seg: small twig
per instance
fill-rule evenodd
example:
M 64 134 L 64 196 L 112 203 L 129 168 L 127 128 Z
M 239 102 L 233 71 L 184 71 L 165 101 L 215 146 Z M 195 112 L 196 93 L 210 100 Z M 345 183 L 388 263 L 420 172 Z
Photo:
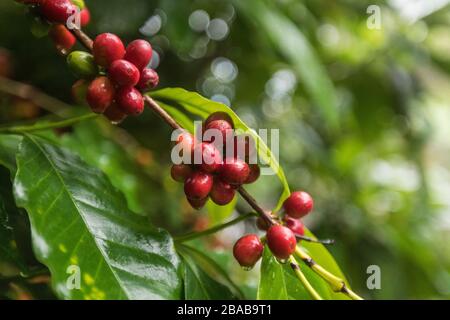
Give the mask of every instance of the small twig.
M 238 223 L 248 218 L 257 215 L 254 213 L 248 213 L 246 214 L 240 215 L 240 216 L 226 223 L 218 225 L 202 231 L 200 232 L 193 232 L 179 237 L 175 237 L 175 242 L 179 242 L 179 243 L 191 240 L 212 234 Z
M 237 189 L 240 194 L 255 211 L 264 219 L 270 224 L 268 225 L 273 225 L 277 223 L 272 219 L 271 215 L 262 208 L 261 208 L 253 197 L 242 187 L 242 186 Z
M 299 279 L 302 284 L 314 300 L 323 300 L 321 296 L 318 293 L 312 286 L 303 273 L 300 268 L 300 267 L 297 262 L 293 256 L 289 256 L 289 262 L 291 267 L 296 275 Z
M 42 92 L 34 87 L 30 85 L 19 82 L 0 76 L 0 91 L 32 102 L 38 106 L 59 116 L 63 117 L 67 116 L 70 112 L 71 106 Z
M 296 236 L 297 240 L 302 240 L 313 243 L 319 243 L 325 245 L 332 245 L 336 242 L 335 241 L 334 239 L 315 239 L 307 236 L 297 235 Z
M 168 124 L 175 130 L 179 129 L 183 129 L 164 109 L 155 102 L 152 98 L 147 95 L 144 95 L 144 98 L 147 103 L 153 111 L 157 114 Z
M 86 34 L 80 29 L 76 28 L 72 29 L 69 29 L 72 33 L 81 43 L 85 48 L 92 52 L 93 48 L 93 40 Z
M 79 122 L 97 117 L 98 115 L 94 113 L 90 113 L 80 116 L 71 118 L 61 121 L 46 123 L 38 125 L 22 126 L 5 127 L 1 128 L 0 126 L 0 132 L 7 133 L 18 133 L 33 132 L 66 127 L 72 125 Z

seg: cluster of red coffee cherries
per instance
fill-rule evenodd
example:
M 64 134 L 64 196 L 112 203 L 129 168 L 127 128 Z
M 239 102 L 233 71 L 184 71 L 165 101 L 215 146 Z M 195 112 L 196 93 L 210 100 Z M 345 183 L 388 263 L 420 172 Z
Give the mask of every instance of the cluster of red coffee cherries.
M 272 225 L 267 222 L 261 217 L 257 220 L 258 227 L 266 232 L 266 238 L 267 244 L 274 256 L 283 262 L 290 257 L 294 252 L 297 244 L 297 240 L 296 236 L 304 236 L 304 226 L 300 219 L 312 211 L 313 207 L 313 199 L 308 193 L 301 191 L 295 191 L 283 203 L 284 214 L 283 219 L 280 224 L 276 224 Z M 235 244 L 233 250 L 234 256 L 241 266 L 248 269 L 252 268 L 261 257 L 263 252 L 264 246 L 263 241 L 255 234 L 251 234 L 241 237 Z
M 130 42 L 126 48 L 119 37 L 110 33 L 104 33 L 97 36 L 93 42 L 92 54 L 82 51 L 74 51 L 69 54 L 76 42 L 75 36 L 67 29 L 66 24 L 73 15 L 80 11 L 80 27 L 86 26 L 90 19 L 90 13 L 83 0 L 18 0 L 19 2 L 31 5 L 33 9 L 42 18 L 52 24 L 49 33 L 58 48 L 67 58 L 67 62 L 71 71 L 80 79 L 72 86 L 72 92 L 75 98 L 81 102 L 87 101 L 93 112 L 103 114 L 114 123 L 119 123 L 129 115 L 137 115 L 143 112 L 144 106 L 144 99 L 142 93 L 157 86 L 159 82 L 159 75 L 152 69 L 147 67 L 151 60 L 153 51 L 150 43 L 144 40 L 137 40 Z
M 260 167 L 256 164 L 250 164 L 255 148 L 254 140 L 250 136 L 235 135 L 233 122 L 229 115 L 223 112 L 217 112 L 210 115 L 203 123 L 201 133 L 201 140 L 186 131 L 179 135 L 176 142 L 183 156 L 183 163 L 172 165 L 171 174 L 173 179 L 184 184 L 184 191 L 188 201 L 194 209 L 201 209 L 209 198 L 215 203 L 222 206 L 230 203 L 235 196 L 237 190 L 241 185 L 255 182 L 260 177 Z

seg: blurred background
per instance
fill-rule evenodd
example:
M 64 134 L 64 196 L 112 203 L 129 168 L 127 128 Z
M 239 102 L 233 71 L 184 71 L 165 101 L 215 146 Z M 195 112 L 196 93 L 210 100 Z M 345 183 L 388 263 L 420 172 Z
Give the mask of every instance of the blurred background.
M 116 33 L 127 42 L 139 37 L 149 40 L 156 50 L 151 65 L 158 70 L 161 80 L 160 87 L 182 87 L 228 105 L 252 128 L 280 128 L 280 162 L 287 175 L 291 189 L 306 189 L 315 199 L 315 211 L 305 222 L 319 238 L 334 238 L 337 244 L 329 248 L 355 290 L 366 298 L 383 299 L 450 299 L 450 125 L 450 0 L 382 1 L 346 0 L 337 1 L 317 0 L 252 0 L 238 1 L 203 0 L 189 1 L 165 0 L 86 0 L 93 19 L 85 31 L 92 36 L 104 32 Z M 59 133 L 63 144 L 77 151 L 85 161 L 102 169 L 117 188 L 123 191 L 132 210 L 148 216 L 155 225 L 165 227 L 174 235 L 217 223 L 235 212 L 193 212 L 184 199 L 181 186 L 170 180 L 170 129 L 147 109 L 143 116 L 127 120 L 117 128 L 103 121 L 92 121 Z M 75 106 L 70 89 L 75 80 L 47 37 L 34 37 L 30 31 L 32 23 L 23 6 L 11 1 L 0 1 L 0 123 L 27 122 L 72 108 L 86 110 L 85 106 Z M 232 259 L 230 247 L 243 231 L 255 230 L 251 222 L 227 230 L 198 244 L 207 248 L 237 282 L 244 285 L 247 298 L 255 298 L 258 270 L 245 274 Z M 18 283 L 15 288 L 5 288 L 8 297 L 31 298 L 53 297 L 45 278 L 33 284 Z M 274 207 L 282 190 L 278 184 L 260 182 L 250 188 L 251 193 L 267 208 Z M 371 264 L 381 267 L 381 290 L 369 290 L 366 285 L 367 269 Z M 238 203 L 237 210 L 246 211 L 245 204 Z

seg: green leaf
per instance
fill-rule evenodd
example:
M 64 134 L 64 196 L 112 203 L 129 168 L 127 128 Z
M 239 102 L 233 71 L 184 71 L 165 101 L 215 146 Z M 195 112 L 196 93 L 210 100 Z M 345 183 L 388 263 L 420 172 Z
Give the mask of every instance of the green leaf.
M 242 1 L 233 1 L 236 5 L 238 10 L 254 24 L 256 28 L 263 31 L 267 37 L 281 54 L 288 60 L 303 82 L 306 90 L 320 109 L 325 120 L 331 129 L 336 129 L 339 124 L 339 117 L 333 84 L 308 40 L 294 23 L 283 15 L 274 5 L 270 5 L 263 1 L 259 0 L 250 0 Z
M 234 211 L 237 201 L 237 197 L 233 197 L 235 198 L 228 204 L 224 206 L 219 206 L 217 205 L 213 202 L 211 200 L 207 202 L 206 207 L 209 217 L 209 225 L 212 226 L 219 224 L 226 220 Z
M 18 135 L 0 135 L 0 164 L 4 166 L 9 170 L 10 170 L 12 174 L 15 174 L 16 168 L 16 161 L 15 157 L 18 149 L 19 144 L 22 139 L 22 137 Z
M 190 300 L 227 300 L 236 299 L 236 298 L 227 286 L 217 281 L 208 271 L 212 270 L 204 269 L 205 261 L 210 264 L 209 269 L 211 268 L 210 261 L 204 258 L 201 253 L 190 247 L 182 245 L 177 247 L 178 253 L 182 256 L 184 264 L 184 287 L 185 299 Z M 214 269 L 219 266 L 214 265 Z
M 293 300 L 309 300 L 311 297 L 293 271 L 288 263 L 280 263 L 272 254 L 266 245 L 264 251 L 261 266 L 261 275 L 258 289 L 257 298 L 261 300 L 284 300 L 288 299 Z M 325 299 L 336 299 L 343 298 L 336 295 L 329 287 L 327 283 L 318 276 L 303 263 L 299 263 L 301 269 L 305 276 L 317 292 Z
M 123 195 L 114 188 L 104 174 L 98 170 L 90 167 L 69 151 L 57 147 L 38 137 L 26 135 L 21 143 L 17 157 L 17 172 L 14 184 L 14 191 L 17 204 L 25 208 L 30 218 L 34 251 L 39 260 L 50 268 L 52 276 L 52 285 L 58 295 L 66 299 L 178 299 L 181 294 L 181 282 L 179 274 L 180 263 L 171 238 L 166 231 L 151 227 L 145 218 L 135 215 L 126 207 Z M 69 289 L 68 284 L 76 285 L 76 278 L 79 274 L 81 279 L 80 289 Z
M 257 144 L 258 154 L 265 164 L 269 165 L 277 175 L 283 187 L 283 192 L 276 207 L 277 211 L 281 206 L 282 202 L 290 193 L 288 184 L 284 172 L 268 147 L 264 141 L 237 116 L 231 108 L 221 103 L 209 100 L 194 92 L 190 92 L 180 88 L 168 88 L 156 91 L 150 93 L 151 97 L 158 101 L 164 109 L 168 106 L 172 108 L 166 110 L 182 125 L 189 122 L 189 127 L 185 127 L 188 131 L 193 132 L 192 118 L 190 121 L 186 120 L 188 114 L 195 115 L 205 120 L 211 114 L 215 112 L 226 112 L 232 119 L 235 125 L 235 129 L 239 129 L 251 135 L 255 140 Z M 182 111 L 183 117 L 178 118 L 176 113 L 173 112 L 173 108 L 177 108 L 178 111 Z

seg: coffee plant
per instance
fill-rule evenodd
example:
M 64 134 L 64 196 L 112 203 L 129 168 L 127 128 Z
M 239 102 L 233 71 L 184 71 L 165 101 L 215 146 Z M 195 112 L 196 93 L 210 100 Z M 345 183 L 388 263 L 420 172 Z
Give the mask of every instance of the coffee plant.
M 44 119 L 30 125 L 13 125 L 0 128 L 0 164 L 9 171 L 11 189 L 2 191 L 0 235 L 0 253 L 21 272 L 17 277 L 24 281 L 41 276 L 50 276 L 53 290 L 60 299 L 237 299 L 245 297 L 240 287 L 207 252 L 199 248 L 199 240 L 243 221 L 250 221 L 260 232 L 245 234 L 235 242 L 232 252 L 237 265 L 249 271 L 261 260 L 258 299 L 362 299 L 352 289 L 325 246 L 334 241 L 317 239 L 305 226 L 301 219 L 314 211 L 313 197 L 305 191 L 291 192 L 283 170 L 263 139 L 252 130 L 226 105 L 205 98 L 197 93 L 178 88 L 158 88 L 159 77 L 156 71 L 148 67 L 152 57 L 152 46 L 148 41 L 138 39 L 125 44 L 117 34 L 101 33 L 92 39 L 82 30 L 91 20 L 89 9 L 82 0 L 16 0 L 26 7 L 35 22 L 34 28 L 49 37 L 77 80 L 72 87 L 73 96 L 79 103 L 88 105 L 90 110 L 74 116 L 59 115 L 65 119 L 56 121 Z M 89 164 L 76 152 L 83 147 L 65 138 L 64 132 L 73 126 L 91 121 L 99 121 L 108 126 L 116 125 L 143 112 L 146 106 L 173 130 L 172 139 L 166 139 L 183 159 L 178 163 L 173 163 L 170 171 L 171 179 L 183 184 L 187 202 L 195 209 L 222 210 L 230 213 L 237 208 L 237 197 L 243 199 L 251 210 L 240 210 L 237 218 L 182 235 L 176 236 L 150 223 L 145 217 L 130 210 L 124 196 L 105 173 Z M 251 160 L 258 156 L 274 170 L 283 190 L 274 208 L 263 208 L 246 189 L 246 184 L 258 184 L 261 173 L 260 165 Z M 34 256 L 42 264 L 39 268 L 33 267 L 22 256 L 15 238 L 17 232 L 30 232 Z M 29 229 L 15 224 L 21 214 L 29 218 Z M 102 158 L 102 151 L 100 147 L 97 154 L 90 157 Z M 200 125 L 194 127 L 193 120 L 202 120 Z M 83 50 L 73 49 L 81 43 Z M 207 135 L 211 130 L 219 135 Z

